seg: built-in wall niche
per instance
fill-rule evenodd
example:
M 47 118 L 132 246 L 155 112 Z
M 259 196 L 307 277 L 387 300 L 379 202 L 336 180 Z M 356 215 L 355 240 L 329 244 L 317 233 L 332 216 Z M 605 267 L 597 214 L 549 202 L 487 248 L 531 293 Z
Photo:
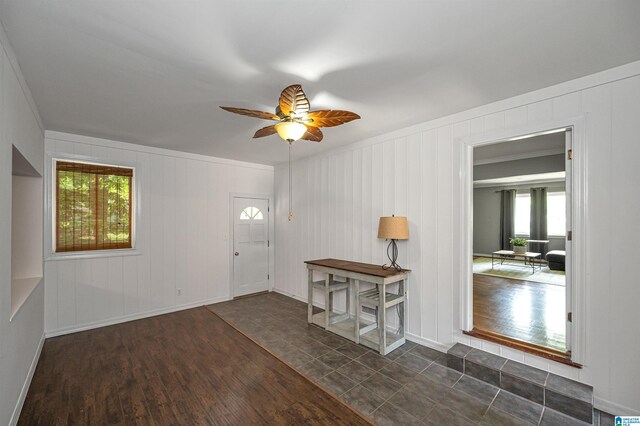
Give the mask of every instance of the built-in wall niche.
M 43 278 L 43 178 L 14 145 L 12 155 L 12 187 L 11 252 L 11 320 Z

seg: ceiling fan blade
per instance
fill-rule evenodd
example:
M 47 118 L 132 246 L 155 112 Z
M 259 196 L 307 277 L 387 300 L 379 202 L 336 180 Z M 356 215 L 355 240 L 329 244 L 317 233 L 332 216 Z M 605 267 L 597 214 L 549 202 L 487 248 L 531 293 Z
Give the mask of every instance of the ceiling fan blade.
M 289 117 L 292 113 L 298 116 L 302 116 L 310 111 L 310 103 L 302 89 L 301 85 L 297 84 L 286 87 L 282 92 L 279 101 L 280 111 Z
M 305 125 L 315 127 L 331 127 L 341 125 L 349 122 L 353 120 L 362 118 L 359 115 L 349 111 L 339 110 L 320 110 L 310 112 L 304 117 L 303 121 Z
M 264 137 L 272 135 L 276 133 L 275 125 L 271 125 L 260 129 L 254 134 L 253 138 L 257 138 Z
M 303 136 L 300 138 L 302 139 L 311 141 L 316 142 L 320 142 L 323 138 L 323 134 L 321 130 L 319 128 L 315 127 L 308 127 L 307 125 L 307 130 Z
M 269 120 L 274 120 L 279 121 L 280 117 L 272 113 L 240 108 L 220 106 L 223 110 L 234 113 L 247 116 L 252 117 Z

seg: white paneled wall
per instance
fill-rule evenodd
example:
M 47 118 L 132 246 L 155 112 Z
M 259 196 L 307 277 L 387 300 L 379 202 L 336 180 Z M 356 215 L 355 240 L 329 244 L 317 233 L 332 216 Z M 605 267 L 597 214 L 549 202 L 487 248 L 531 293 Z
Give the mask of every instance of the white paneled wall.
M 49 336 L 157 313 L 224 300 L 230 298 L 229 243 L 230 235 L 229 194 L 260 194 L 269 195 L 273 193 L 273 167 L 238 162 L 145 147 L 141 146 L 53 132 L 46 132 L 45 145 L 47 160 L 58 155 L 82 155 L 115 162 L 121 161 L 134 162 L 139 183 L 140 216 L 136 244 L 139 255 L 60 260 L 49 257 L 45 263 L 45 330 Z
M 0 425 L 16 424 L 44 341 L 43 330 L 43 280 L 39 283 L 12 317 L 12 265 L 12 149 L 14 145 L 39 174 L 43 173 L 43 132 L 38 114 L 16 60 L 0 25 L 0 237 L 0 322 Z M 42 260 L 40 247 L 36 247 L 35 259 L 39 259 L 39 264 L 29 264 L 28 270 L 21 271 L 30 275 L 41 270 Z M 22 262 L 13 258 L 13 267 L 20 267 Z
M 295 163 L 293 195 L 294 221 L 287 222 L 288 190 L 286 165 L 278 166 L 275 173 L 276 209 L 276 290 L 306 300 L 306 277 L 303 260 L 332 257 L 379 264 L 384 263 L 386 242 L 376 239 L 378 217 L 385 215 L 407 215 L 409 220 L 410 240 L 399 242 L 400 264 L 410 269 L 408 330 L 412 339 L 441 349 L 459 341 L 591 384 L 595 387 L 597 406 L 616 413 L 640 411 L 640 342 L 637 338 L 637 302 L 640 298 L 633 242 L 640 239 L 640 229 L 638 225 L 640 168 L 634 166 L 640 156 L 637 121 L 640 114 L 640 61 L 629 65 L 398 131 Z M 459 246 L 461 231 L 461 149 L 464 139 L 529 125 L 537 126 L 581 116 L 585 128 L 584 149 L 586 196 L 582 209 L 586 219 L 584 280 L 575 284 L 582 287 L 586 300 L 584 369 L 575 369 L 490 343 L 466 337 L 460 333 L 461 253 Z M 331 144 L 330 137 L 322 143 Z

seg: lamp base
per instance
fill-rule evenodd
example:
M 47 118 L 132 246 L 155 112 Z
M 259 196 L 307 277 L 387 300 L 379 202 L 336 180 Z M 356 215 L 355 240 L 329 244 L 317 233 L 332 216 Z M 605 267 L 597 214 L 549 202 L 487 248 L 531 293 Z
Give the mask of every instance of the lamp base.
M 402 271 L 402 267 L 397 264 L 398 250 L 397 245 L 395 239 L 391 239 L 389 244 L 387 248 L 387 255 L 390 261 L 390 265 L 383 264 L 382 268 L 386 270 L 393 268 L 398 271 Z

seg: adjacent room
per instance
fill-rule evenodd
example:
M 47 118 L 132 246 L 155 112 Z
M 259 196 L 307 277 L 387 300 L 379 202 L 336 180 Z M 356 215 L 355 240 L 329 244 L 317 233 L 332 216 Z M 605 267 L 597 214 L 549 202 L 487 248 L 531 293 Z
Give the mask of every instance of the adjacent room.
M 505 339 L 513 345 L 528 344 L 529 349 L 538 349 L 541 354 L 558 356 L 570 359 L 566 338 L 566 296 L 569 291 L 566 263 L 567 233 L 567 220 L 570 216 L 571 195 L 566 178 L 571 144 L 571 133 L 563 129 L 555 132 L 477 147 L 473 153 L 473 220 L 474 332 L 496 339 Z
M 0 425 L 141 424 L 310 425 L 633 425 L 640 413 L 640 347 L 636 304 L 640 297 L 634 258 L 640 210 L 638 120 L 640 109 L 640 2 L 633 0 L 321 1 L 268 0 L 258 1 L 0 0 L 0 297 Z

